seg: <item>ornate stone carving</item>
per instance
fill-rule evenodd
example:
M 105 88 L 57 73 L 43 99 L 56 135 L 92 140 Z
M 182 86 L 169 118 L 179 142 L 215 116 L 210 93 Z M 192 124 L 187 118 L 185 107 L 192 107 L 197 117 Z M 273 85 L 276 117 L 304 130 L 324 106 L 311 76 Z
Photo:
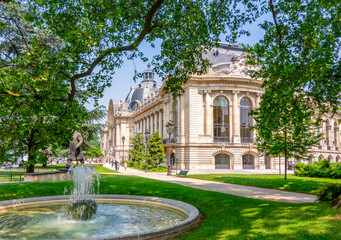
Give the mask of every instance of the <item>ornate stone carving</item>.
M 244 53 L 240 56 L 234 56 L 232 59 L 232 63 L 228 68 L 218 69 L 217 68 L 217 72 L 220 72 L 228 75 L 232 75 L 249 76 L 251 71 L 258 71 L 259 69 L 260 68 L 249 65 L 246 64 L 247 59 L 247 55 L 248 54 Z

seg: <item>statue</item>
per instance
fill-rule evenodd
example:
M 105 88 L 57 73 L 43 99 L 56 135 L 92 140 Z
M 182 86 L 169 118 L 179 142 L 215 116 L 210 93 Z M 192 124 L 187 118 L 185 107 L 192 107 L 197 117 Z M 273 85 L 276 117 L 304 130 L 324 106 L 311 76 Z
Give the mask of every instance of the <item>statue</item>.
M 61 170 L 67 170 L 70 168 L 72 161 L 77 161 L 77 166 L 79 160 L 82 165 L 84 164 L 84 158 L 83 154 L 81 150 L 81 145 L 83 144 L 83 140 L 82 136 L 79 132 L 75 131 L 73 131 L 73 142 L 72 140 L 69 144 L 68 156 L 67 159 L 67 163 L 66 167 Z

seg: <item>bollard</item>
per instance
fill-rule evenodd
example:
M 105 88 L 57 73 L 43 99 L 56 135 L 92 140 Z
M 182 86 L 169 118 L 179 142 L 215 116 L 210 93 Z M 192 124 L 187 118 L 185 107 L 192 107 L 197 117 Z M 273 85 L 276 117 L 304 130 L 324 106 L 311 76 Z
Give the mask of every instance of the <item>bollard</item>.
M 19 182 L 21 182 L 21 173 L 20 176 Z
M 10 173 L 10 181 L 12 181 L 12 173 Z

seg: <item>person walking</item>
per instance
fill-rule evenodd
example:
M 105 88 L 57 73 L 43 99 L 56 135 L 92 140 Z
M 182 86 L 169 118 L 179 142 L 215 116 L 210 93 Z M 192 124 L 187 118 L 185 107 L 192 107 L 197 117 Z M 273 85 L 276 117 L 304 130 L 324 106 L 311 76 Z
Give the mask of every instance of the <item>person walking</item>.
M 118 162 L 116 158 L 115 160 L 115 169 L 117 172 L 118 168 Z
M 126 172 L 127 168 L 127 162 L 124 162 L 124 169 Z

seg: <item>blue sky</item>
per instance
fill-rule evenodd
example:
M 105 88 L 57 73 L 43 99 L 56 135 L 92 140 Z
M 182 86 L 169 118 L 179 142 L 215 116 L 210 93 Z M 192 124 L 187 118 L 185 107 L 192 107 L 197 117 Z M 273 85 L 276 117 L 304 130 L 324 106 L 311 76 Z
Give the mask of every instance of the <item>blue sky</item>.
M 120 100 L 125 98 L 129 92 L 131 86 L 137 85 L 143 79 L 139 79 L 135 83 L 133 79 L 134 75 L 134 67 L 139 72 L 143 72 L 147 67 L 147 63 L 139 59 L 135 59 L 134 62 L 131 60 L 125 60 L 123 65 L 121 68 L 117 69 L 115 73 L 112 77 L 112 86 L 106 89 L 104 93 L 104 97 L 99 100 L 99 105 L 103 105 L 107 108 L 110 99 L 116 99 Z M 243 36 L 238 39 L 237 38 L 237 42 L 252 45 L 258 42 L 263 36 L 264 31 L 257 25 L 265 20 L 271 20 L 269 15 L 263 16 L 254 23 L 246 26 L 245 29 L 249 31 L 252 34 L 249 36 Z M 153 48 L 144 42 L 138 47 L 143 51 L 146 57 L 150 59 L 159 52 L 159 47 Z M 155 79 L 158 84 L 162 85 L 161 77 L 160 79 L 156 74 Z M 86 106 L 91 109 L 93 104 Z M 222 37 L 222 42 L 225 42 L 224 37 Z

